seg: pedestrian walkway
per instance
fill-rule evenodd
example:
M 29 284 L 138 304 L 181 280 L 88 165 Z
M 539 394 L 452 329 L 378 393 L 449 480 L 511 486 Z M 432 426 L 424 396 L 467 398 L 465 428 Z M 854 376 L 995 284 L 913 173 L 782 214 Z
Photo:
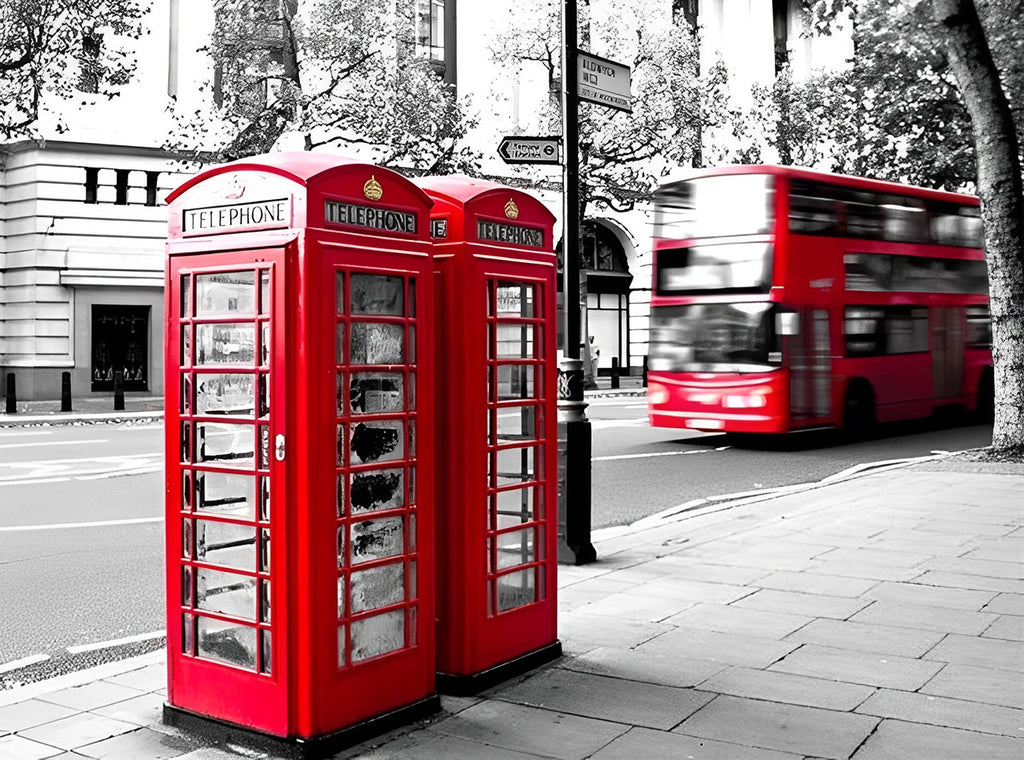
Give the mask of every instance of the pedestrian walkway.
M 439 715 L 339 753 L 338 758 L 532 760 L 539 758 L 755 760 L 850 758 L 857 760 L 1021 760 L 1024 752 L 1024 465 L 976 463 L 956 457 L 937 457 L 881 467 L 852 478 L 693 510 L 594 535 L 599 562 L 584 567 L 559 567 L 559 634 L 566 654 L 559 661 L 472 698 L 444 698 Z M 64 757 L 213 760 L 268 756 L 241 746 L 215 746 L 160 722 L 166 690 L 163 655 L 157 653 L 0 694 L 0 759 Z
M 103 395 L 92 395 L 72 399 L 72 409 L 68 412 L 62 411 L 61 400 L 18 401 L 16 405 L 17 409 L 15 413 L 6 413 L 6 404 L 0 404 L 0 427 L 21 426 L 45 424 L 67 424 L 109 421 L 123 419 L 142 420 L 161 417 L 164 405 L 164 397 L 145 394 L 124 394 L 124 410 L 116 410 L 113 396 Z

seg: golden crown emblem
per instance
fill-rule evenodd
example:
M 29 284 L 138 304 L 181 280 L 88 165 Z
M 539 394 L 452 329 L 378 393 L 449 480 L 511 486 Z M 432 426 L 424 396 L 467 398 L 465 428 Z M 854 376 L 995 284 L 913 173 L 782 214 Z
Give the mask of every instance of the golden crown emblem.
M 364 184 L 363 189 L 364 196 L 368 199 L 372 201 L 380 200 L 383 194 L 383 188 L 372 174 L 371 178 Z
M 506 217 L 513 220 L 517 218 L 519 214 L 519 209 L 517 205 L 511 198 L 504 206 L 504 210 Z

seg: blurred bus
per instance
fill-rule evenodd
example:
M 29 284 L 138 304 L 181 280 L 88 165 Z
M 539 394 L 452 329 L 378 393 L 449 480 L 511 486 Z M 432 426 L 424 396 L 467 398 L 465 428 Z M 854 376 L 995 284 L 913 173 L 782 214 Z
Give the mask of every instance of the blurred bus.
M 701 171 L 657 190 L 648 379 L 648 415 L 653 426 L 747 433 L 772 433 L 834 425 L 860 433 L 877 423 L 927 416 L 940 406 L 955 405 L 987 413 L 994 402 L 987 275 L 978 198 L 971 196 L 787 167 L 732 166 Z

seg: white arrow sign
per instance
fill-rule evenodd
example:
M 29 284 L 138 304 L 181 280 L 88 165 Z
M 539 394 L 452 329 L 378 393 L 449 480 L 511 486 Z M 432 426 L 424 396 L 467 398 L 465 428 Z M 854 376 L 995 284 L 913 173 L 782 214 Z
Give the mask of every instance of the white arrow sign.
M 498 148 L 498 152 L 501 158 L 507 163 L 560 164 L 559 153 L 559 146 L 560 140 L 556 137 L 541 137 L 509 136 L 503 138 Z

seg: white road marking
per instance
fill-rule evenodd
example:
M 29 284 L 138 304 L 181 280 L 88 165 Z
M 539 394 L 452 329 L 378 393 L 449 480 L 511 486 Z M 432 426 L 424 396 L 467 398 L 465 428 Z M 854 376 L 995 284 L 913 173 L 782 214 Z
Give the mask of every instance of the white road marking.
M 49 446 L 70 445 L 76 445 L 109 443 L 109 439 L 86 439 L 88 440 L 70 441 L 60 441 L 44 442 L 28 443 L 0 444 L 0 449 L 7 448 L 19 448 Z
M 67 481 L 73 479 L 86 480 L 156 472 L 162 468 L 163 454 L 159 452 L 114 456 L 59 459 L 8 463 L 0 465 L 0 472 L 5 472 L 10 474 L 0 475 L 0 486 L 34 484 L 38 483 Z
M 601 461 L 608 461 L 634 459 L 653 457 L 684 455 L 702 454 L 723 451 L 732 447 L 724 446 L 713 449 L 704 449 L 645 453 L 639 454 L 616 455 L 601 457 L 595 457 L 590 460 L 594 462 Z
M 8 429 L 0 428 L 0 438 L 20 436 L 47 436 L 52 435 L 52 431 L 48 430 L 44 431 L 26 430 L 14 428 Z
M 37 654 L 11 661 L 6 663 L 0 664 L 0 673 L 8 672 L 30 666 L 50 659 L 49 655 Z
M 154 631 L 156 632 L 145 633 L 113 640 L 77 646 L 67 647 L 66 651 L 71 654 L 78 654 L 117 646 L 160 638 L 166 635 L 166 631 Z
M 24 532 L 66 529 L 77 529 L 95 527 L 108 527 L 155 523 L 163 523 L 164 517 L 154 517 L 152 518 L 139 518 L 118 520 L 64 523 L 33 525 L 11 526 L 0 527 L 0 533 L 11 532 Z

